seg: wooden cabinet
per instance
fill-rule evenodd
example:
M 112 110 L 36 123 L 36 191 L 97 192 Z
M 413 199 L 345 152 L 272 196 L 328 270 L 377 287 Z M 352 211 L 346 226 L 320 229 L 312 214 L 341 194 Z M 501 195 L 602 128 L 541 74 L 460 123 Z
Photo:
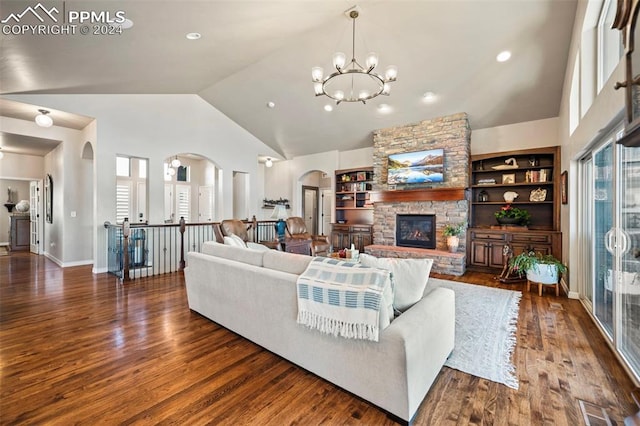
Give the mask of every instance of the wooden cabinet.
M 472 156 L 470 166 L 470 181 L 471 194 L 468 241 L 468 265 L 484 268 L 502 268 L 504 245 L 509 245 L 515 255 L 527 250 L 551 254 L 561 260 L 560 205 L 560 147 L 549 147 L 526 150 L 522 150 Z M 528 226 L 500 225 L 493 214 L 507 204 L 527 211 L 532 215 Z M 508 203 L 505 199 L 508 192 L 517 194 L 516 198 Z
M 11 215 L 10 236 L 10 250 L 14 251 L 29 250 L 30 248 L 30 217 L 27 215 Z
M 495 268 L 502 267 L 502 255 L 504 247 L 506 243 L 506 234 L 499 232 L 494 233 L 486 232 L 476 233 L 472 231 L 472 236 L 470 246 L 469 261 L 470 265 Z
M 484 268 L 503 268 L 503 251 L 505 246 L 509 244 L 514 256 L 526 251 L 535 251 L 544 254 L 552 254 L 560 259 L 561 252 L 561 233 L 556 231 L 529 231 L 507 230 L 498 229 L 492 230 L 487 230 L 474 228 L 470 230 L 469 266 Z
M 334 224 L 332 232 L 332 237 L 331 242 L 334 250 L 336 251 L 343 248 L 350 248 L 351 244 L 354 244 L 355 248 L 364 253 L 364 247 L 372 244 L 372 236 L 371 225 L 360 224 L 351 226 L 350 225 Z

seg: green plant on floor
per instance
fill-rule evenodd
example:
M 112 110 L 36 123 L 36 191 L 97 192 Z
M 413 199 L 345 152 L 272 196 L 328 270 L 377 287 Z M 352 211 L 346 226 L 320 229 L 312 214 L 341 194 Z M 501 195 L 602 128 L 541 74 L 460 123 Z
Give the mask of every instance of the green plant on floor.
M 555 265 L 559 273 L 564 273 L 567 271 L 567 267 L 559 260 L 552 255 L 539 253 L 532 251 L 524 251 L 510 260 L 509 265 L 511 272 L 515 274 L 522 275 L 526 273 L 527 271 L 532 270 L 538 265 Z
M 447 223 L 443 228 L 443 235 L 446 237 L 454 236 L 458 236 L 464 233 L 466 229 L 466 222 L 462 222 L 462 223 L 455 224 L 451 224 Z

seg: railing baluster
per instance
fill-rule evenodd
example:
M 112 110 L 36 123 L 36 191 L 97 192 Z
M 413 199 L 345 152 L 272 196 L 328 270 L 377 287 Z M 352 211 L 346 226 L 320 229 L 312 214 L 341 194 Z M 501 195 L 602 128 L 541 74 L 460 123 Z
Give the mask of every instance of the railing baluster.
M 181 217 L 180 220 L 179 224 L 180 238 L 180 257 L 179 270 L 183 270 L 185 266 L 184 253 L 184 242 L 185 222 L 184 217 Z

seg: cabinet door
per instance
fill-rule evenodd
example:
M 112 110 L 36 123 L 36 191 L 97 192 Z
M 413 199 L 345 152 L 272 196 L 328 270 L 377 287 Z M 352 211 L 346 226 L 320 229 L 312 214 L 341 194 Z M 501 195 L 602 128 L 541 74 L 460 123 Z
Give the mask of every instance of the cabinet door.
M 503 268 L 503 250 L 505 246 L 505 243 L 493 242 L 489 244 L 489 262 L 488 267 Z
M 334 231 L 332 234 L 332 243 L 334 251 L 336 251 L 345 248 L 349 248 L 351 243 L 348 232 L 340 231 Z
M 488 257 L 489 243 L 482 241 L 471 241 L 471 257 L 470 264 L 478 266 L 488 266 L 489 262 Z

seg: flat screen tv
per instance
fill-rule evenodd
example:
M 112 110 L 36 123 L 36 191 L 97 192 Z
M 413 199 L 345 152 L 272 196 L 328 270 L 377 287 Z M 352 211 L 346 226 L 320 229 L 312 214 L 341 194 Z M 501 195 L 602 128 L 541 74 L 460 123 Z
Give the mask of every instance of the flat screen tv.
M 431 150 L 394 154 L 389 155 L 388 160 L 388 175 L 387 184 L 393 184 L 437 183 L 443 182 L 443 171 L 444 167 L 443 156 L 443 149 L 433 149 Z

